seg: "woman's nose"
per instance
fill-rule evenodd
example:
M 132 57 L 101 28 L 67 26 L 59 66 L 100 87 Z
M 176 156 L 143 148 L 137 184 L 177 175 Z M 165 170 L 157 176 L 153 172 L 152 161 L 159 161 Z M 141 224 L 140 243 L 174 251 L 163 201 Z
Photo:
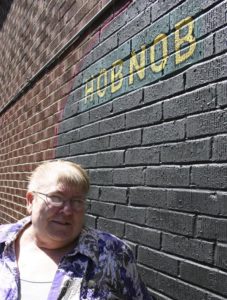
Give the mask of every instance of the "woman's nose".
M 62 209 L 63 210 L 65 214 L 69 215 L 73 213 L 72 203 L 71 200 L 68 200 L 64 201 L 64 203 Z

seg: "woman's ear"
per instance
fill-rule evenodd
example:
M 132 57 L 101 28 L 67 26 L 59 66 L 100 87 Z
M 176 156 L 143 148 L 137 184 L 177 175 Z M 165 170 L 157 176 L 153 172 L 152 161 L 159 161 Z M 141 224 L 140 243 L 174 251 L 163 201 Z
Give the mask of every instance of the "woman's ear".
M 32 207 L 34 198 L 34 194 L 31 192 L 27 192 L 26 195 L 26 207 L 29 214 L 31 214 L 32 210 Z

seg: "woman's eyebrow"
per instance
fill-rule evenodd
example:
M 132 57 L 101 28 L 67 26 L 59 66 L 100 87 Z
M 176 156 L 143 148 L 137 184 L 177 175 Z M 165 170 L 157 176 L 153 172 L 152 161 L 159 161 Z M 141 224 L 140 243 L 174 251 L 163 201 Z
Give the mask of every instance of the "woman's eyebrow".
M 50 192 L 49 195 L 52 196 L 56 196 L 54 195 L 59 196 L 57 195 L 61 196 L 64 196 L 64 192 L 58 191 L 52 191 L 54 192 Z

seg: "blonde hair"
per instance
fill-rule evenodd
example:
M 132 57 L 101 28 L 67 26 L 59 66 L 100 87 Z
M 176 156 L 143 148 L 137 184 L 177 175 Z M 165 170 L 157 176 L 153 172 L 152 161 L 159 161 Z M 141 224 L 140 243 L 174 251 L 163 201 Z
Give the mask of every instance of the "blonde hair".
M 37 190 L 41 185 L 45 183 L 48 177 L 57 176 L 57 184 L 63 183 L 67 185 L 77 186 L 79 188 L 86 194 L 89 190 L 90 183 L 89 182 L 89 178 L 86 171 L 79 165 L 70 161 L 58 160 L 53 161 L 48 161 L 43 163 L 36 168 L 31 175 L 29 179 L 28 190 L 30 192 Z

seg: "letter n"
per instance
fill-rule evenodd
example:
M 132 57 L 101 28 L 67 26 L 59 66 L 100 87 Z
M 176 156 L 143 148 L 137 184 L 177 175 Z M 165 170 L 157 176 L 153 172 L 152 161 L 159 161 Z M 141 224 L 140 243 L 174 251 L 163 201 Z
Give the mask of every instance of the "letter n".
M 134 78 L 134 69 L 136 70 L 137 74 L 141 81 L 145 76 L 145 54 L 146 46 L 144 45 L 142 46 L 141 47 L 142 51 L 140 53 L 140 63 L 138 63 L 137 57 L 135 51 L 133 50 L 131 54 L 130 63 L 130 72 L 129 81 L 129 85 L 133 84 Z

